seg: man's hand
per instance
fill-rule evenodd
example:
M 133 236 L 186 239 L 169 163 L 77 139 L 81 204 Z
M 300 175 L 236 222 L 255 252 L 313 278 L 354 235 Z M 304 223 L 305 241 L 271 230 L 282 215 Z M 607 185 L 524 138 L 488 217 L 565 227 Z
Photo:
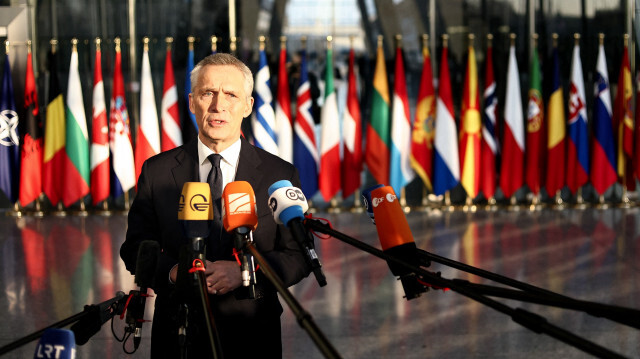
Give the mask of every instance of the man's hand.
M 236 261 L 219 261 L 211 262 L 207 260 L 206 263 L 206 271 L 205 271 L 208 293 L 213 294 L 226 294 L 241 286 L 242 280 L 240 267 Z

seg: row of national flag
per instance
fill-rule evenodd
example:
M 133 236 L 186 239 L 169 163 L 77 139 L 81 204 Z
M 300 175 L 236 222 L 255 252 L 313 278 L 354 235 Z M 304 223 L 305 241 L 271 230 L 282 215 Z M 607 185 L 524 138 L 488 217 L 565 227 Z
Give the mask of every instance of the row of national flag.
M 255 107 L 251 119 L 252 143 L 296 165 L 305 195 L 311 199 L 318 192 L 325 201 L 352 196 L 360 187 L 365 166 L 376 182 L 391 185 L 397 193 L 418 177 L 429 192 L 440 196 L 460 186 L 471 200 L 481 195 L 490 200 L 500 191 L 508 199 L 524 186 L 537 197 L 544 188 L 550 197 L 566 187 L 575 195 L 588 182 L 602 196 L 616 181 L 633 191 L 640 167 L 640 131 L 635 130 L 640 111 L 634 112 L 627 36 L 613 102 L 602 37 L 599 45 L 595 87 L 591 94 L 585 88 L 578 34 L 572 52 L 570 87 L 564 90 L 557 46 L 554 42 L 549 73 L 544 74 L 553 86 L 545 98 L 542 92 L 542 73 L 536 44 L 529 63 L 529 85 L 525 109 L 513 35 L 509 51 L 506 82 L 498 85 L 494 76 L 493 49 L 490 34 L 484 54 L 484 78 L 481 90 L 473 36 L 469 35 L 461 103 L 454 106 L 447 35 L 443 35 L 437 82 L 425 34 L 423 41 L 421 78 L 413 114 L 410 109 L 401 37 L 397 36 L 393 75 L 387 75 L 382 36 L 378 38 L 369 102 L 369 118 L 362 118 L 358 92 L 359 82 L 353 47 L 349 53 L 345 106 L 341 106 L 334 79 L 335 70 L 332 39 L 328 36 L 323 80 L 324 90 L 318 130 L 313 117 L 310 76 L 304 44 L 300 53 L 299 79 L 295 93 L 290 93 L 286 37 L 281 40 L 275 97 L 263 40 L 260 47 L 254 87 Z M 40 112 L 30 51 L 28 55 L 23 111 L 16 111 L 8 51 L 5 59 L 0 98 L 0 188 L 11 202 L 27 206 L 44 194 L 53 205 L 72 206 L 90 194 L 93 206 L 118 198 L 134 188 L 145 159 L 182 144 L 183 133 L 197 129 L 191 117 L 179 116 L 178 93 L 173 72 L 171 41 L 167 41 L 162 101 L 158 115 L 146 42 L 142 57 L 139 127 L 132 133 L 125 97 L 120 46 L 117 38 L 110 111 L 106 110 L 100 42 L 96 40 L 91 119 L 91 132 L 89 136 L 78 65 L 78 51 L 75 44 L 71 53 L 67 93 L 62 95 L 57 74 L 57 52 L 54 44 L 48 59 L 49 86 L 45 115 Z M 189 73 L 193 66 L 193 43 L 190 39 L 184 94 L 186 100 L 190 91 Z M 592 112 L 587 111 L 587 94 L 594 97 Z M 505 88 L 503 99 L 498 99 L 498 86 Z
M 575 195 L 589 182 L 600 196 L 618 181 L 630 190 L 634 190 L 636 178 L 640 178 L 640 145 L 640 131 L 634 131 L 631 78 L 626 44 L 613 109 L 602 40 L 598 53 L 597 82 L 591 94 L 594 98 L 593 115 L 589 122 L 579 39 L 576 33 L 571 62 L 570 87 L 563 90 L 556 34 L 554 40 L 549 77 L 552 91 L 544 99 L 542 91 L 542 72 L 536 43 L 529 67 L 529 86 L 525 108 L 513 34 L 509 51 L 503 112 L 498 114 L 497 84 L 494 74 L 492 36 L 488 36 L 484 67 L 484 87 L 481 91 L 472 33 L 468 44 L 460 113 L 456 114 L 452 93 L 447 34 L 443 36 L 439 75 L 436 89 L 426 34 L 423 43 L 423 67 L 414 115 L 411 119 L 401 43 L 401 37 L 397 37 L 392 88 L 387 73 L 381 36 L 378 40 L 370 103 L 370 119 L 361 119 L 352 49 L 350 53 L 346 101 L 341 127 L 334 86 L 331 38 L 327 42 L 324 102 L 321 113 L 319 138 L 316 142 L 310 117 L 307 72 L 304 53 L 296 103 L 296 117 L 291 116 L 289 91 L 286 85 L 286 45 L 282 42 L 278 72 L 277 96 L 272 95 L 264 45 L 260 51 L 260 66 L 256 76 L 256 109 L 252 121 L 255 144 L 290 161 L 290 142 L 293 135 L 293 161 L 300 173 L 305 193 L 309 198 L 319 191 L 326 202 L 335 198 L 341 190 L 344 199 L 360 187 L 362 168 L 366 166 L 376 182 L 391 185 L 397 194 L 418 175 L 429 192 L 442 195 L 460 186 L 471 200 L 481 196 L 493 200 L 499 191 L 508 199 L 525 186 L 537 197 L 543 188 L 551 198 L 566 187 Z
M 102 73 L 101 40 L 96 38 L 94 73 L 92 97 L 91 138 L 89 134 L 78 65 L 77 40 L 73 39 L 66 96 L 62 93 L 57 72 L 58 57 L 56 40 L 52 40 L 48 61 L 49 88 L 45 115 L 40 114 L 30 46 L 27 57 L 24 100 L 24 119 L 20 117 L 15 105 L 10 66 L 9 50 L 5 55 L 2 91 L 0 95 L 0 124 L 2 129 L 0 137 L 0 189 L 12 203 L 28 206 L 45 195 L 53 206 L 69 207 L 79 202 L 83 208 L 85 196 L 91 195 L 92 205 L 103 203 L 110 197 L 116 199 L 122 196 L 135 186 L 144 160 L 160 152 L 183 144 L 177 103 L 178 97 L 173 72 L 170 42 L 167 48 L 161 114 L 162 129 L 160 129 L 150 68 L 147 38 L 142 57 L 142 67 L 140 97 L 140 123 L 136 135 L 135 149 L 133 144 L 129 117 L 125 97 L 120 40 L 116 38 L 112 97 L 107 111 Z

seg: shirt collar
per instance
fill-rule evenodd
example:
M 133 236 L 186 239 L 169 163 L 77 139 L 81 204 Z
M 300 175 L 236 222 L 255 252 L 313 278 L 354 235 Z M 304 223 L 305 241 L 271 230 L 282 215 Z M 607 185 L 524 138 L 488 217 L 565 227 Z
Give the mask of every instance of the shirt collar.
M 237 141 L 236 141 L 226 149 L 219 153 L 222 157 L 222 161 L 225 162 L 229 165 L 235 167 L 238 161 L 241 145 L 241 141 L 239 137 Z M 207 159 L 209 155 L 215 153 L 209 148 L 204 144 L 198 136 L 198 160 L 199 165 L 203 165 Z

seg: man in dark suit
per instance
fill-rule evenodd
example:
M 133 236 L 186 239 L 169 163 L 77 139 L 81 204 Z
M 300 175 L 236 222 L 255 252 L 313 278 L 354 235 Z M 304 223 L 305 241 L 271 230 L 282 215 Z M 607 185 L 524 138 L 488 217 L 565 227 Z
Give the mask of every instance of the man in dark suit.
M 191 73 L 192 91 L 189 97 L 189 108 L 197 116 L 198 136 L 184 145 L 151 158 L 144 163 L 138 182 L 137 193 L 129 212 L 126 239 L 121 248 L 120 254 L 128 270 L 134 274 L 139 244 L 145 240 L 158 241 L 161 249 L 156 272 L 154 290 L 157 295 L 153 320 L 151 347 L 151 358 L 180 358 L 181 354 L 178 342 L 178 309 L 183 298 L 176 289 L 180 248 L 188 243 L 177 218 L 179 197 L 184 183 L 194 181 L 206 182 L 212 165 L 208 157 L 212 153 L 221 154 L 220 168 L 224 184 L 240 180 L 249 182 L 254 190 L 257 202 L 258 226 L 253 235 L 255 245 L 287 286 L 293 285 L 308 275 L 310 271 L 300 250 L 286 227 L 275 223 L 268 205 L 268 186 L 279 180 L 290 180 L 294 186 L 301 187 L 297 171 L 291 164 L 248 143 L 241 135 L 241 121 L 252 112 L 253 100 L 251 96 L 253 85 L 252 72 L 240 61 L 231 55 L 219 53 L 204 58 Z M 255 299 L 247 299 L 240 290 L 242 281 L 240 267 L 232 256 L 233 244 L 231 237 L 223 231 L 212 231 L 206 243 L 206 281 L 215 324 L 225 358 L 247 358 L 253 356 L 267 358 L 281 357 L 280 317 L 282 310 L 276 291 L 269 281 L 258 271 Z M 197 301 L 189 306 L 189 317 L 187 353 L 189 357 L 211 357 L 201 307 Z

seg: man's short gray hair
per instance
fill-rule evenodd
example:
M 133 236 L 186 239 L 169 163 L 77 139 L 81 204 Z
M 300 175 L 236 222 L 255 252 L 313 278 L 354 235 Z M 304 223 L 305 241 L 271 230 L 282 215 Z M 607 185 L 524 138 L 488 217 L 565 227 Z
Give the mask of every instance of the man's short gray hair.
M 193 69 L 190 74 L 191 88 L 191 92 L 193 93 L 197 83 L 200 70 L 204 67 L 209 65 L 218 66 L 229 65 L 238 69 L 244 75 L 244 86 L 247 97 L 251 97 L 253 89 L 253 75 L 250 69 L 241 61 L 234 56 L 226 53 L 217 53 L 208 56 L 201 60 Z

